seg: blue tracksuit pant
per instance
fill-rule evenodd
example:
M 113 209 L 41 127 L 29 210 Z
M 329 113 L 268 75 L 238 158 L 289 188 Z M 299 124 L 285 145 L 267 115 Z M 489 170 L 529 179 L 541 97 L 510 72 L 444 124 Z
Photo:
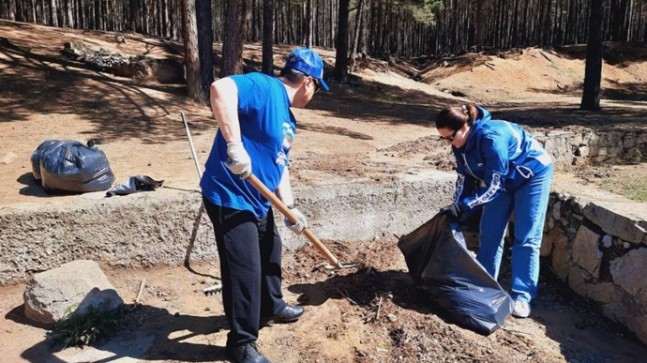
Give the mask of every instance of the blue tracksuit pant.
M 480 247 L 476 258 L 492 276 L 497 280 L 502 257 L 504 245 L 504 237 L 510 216 L 514 210 L 514 243 L 512 247 L 512 276 L 511 297 L 515 300 L 524 300 L 529 302 L 536 296 L 539 273 L 539 264 L 540 250 L 553 172 L 553 166 L 551 165 L 533 177 L 516 190 L 503 192 L 496 198 L 485 205 L 483 211 L 480 223 Z

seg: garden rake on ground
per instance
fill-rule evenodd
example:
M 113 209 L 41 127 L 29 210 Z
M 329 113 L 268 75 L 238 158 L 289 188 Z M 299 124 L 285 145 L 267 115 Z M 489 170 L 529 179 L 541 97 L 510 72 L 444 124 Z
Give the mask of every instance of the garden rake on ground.
M 196 222 L 194 225 L 189 245 L 186 252 L 185 257 L 184 266 L 191 270 L 189 262 L 190 253 L 193 248 L 194 242 L 197 235 L 197 229 L 199 225 L 203 215 L 204 211 L 204 204 L 202 203 L 198 214 Z M 191 148 L 192 155 L 198 174 L 199 180 L 202 176 L 202 172 L 197 156 L 188 124 L 185 118 L 184 111 L 181 114 L 182 119 L 188 138 Z M 203 293 L 206 295 L 214 294 L 222 289 L 222 284 L 216 284 L 203 289 Z

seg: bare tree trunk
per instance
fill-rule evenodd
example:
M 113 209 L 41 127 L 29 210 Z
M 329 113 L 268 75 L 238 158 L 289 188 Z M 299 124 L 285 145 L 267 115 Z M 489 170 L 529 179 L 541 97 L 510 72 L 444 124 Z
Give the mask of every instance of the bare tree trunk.
M 57 0 L 50 0 L 50 17 L 49 21 L 51 25 L 56 27 L 58 26 L 57 11 Z
M 129 0 L 129 30 L 134 31 L 134 32 L 138 31 L 137 22 L 137 17 L 139 6 L 139 1 L 137 0 Z
M 273 50 L 274 18 L 274 0 L 263 0 L 263 24 L 262 47 L 262 72 L 272 76 L 274 75 L 273 66 Z
M 306 7 L 306 21 L 307 25 L 306 34 L 306 41 L 305 43 L 307 48 L 312 48 L 313 44 L 313 33 L 314 31 L 313 26 L 314 10 L 312 4 L 312 0 L 307 0 Z
M 201 82 L 200 63 L 198 48 L 197 22 L 196 13 L 195 0 L 182 0 L 183 20 L 183 36 L 184 42 L 187 89 L 189 97 L 198 102 L 205 104 L 207 100 L 203 91 Z
M 8 3 L 8 12 L 7 16 L 9 20 L 15 21 L 16 19 L 16 0 L 9 0 Z
M 330 0 L 330 25 L 329 40 L 328 44 L 332 45 L 335 44 L 335 30 L 334 26 L 335 16 L 334 6 L 335 0 Z
M 31 21 L 34 23 L 36 23 L 36 4 L 35 0 L 32 0 L 30 1 L 31 5 Z
M 196 0 L 196 17 L 198 33 L 198 43 L 199 53 L 200 73 L 201 83 L 205 98 L 205 101 L 208 100 L 210 86 L 214 79 L 213 66 L 214 68 L 213 53 L 213 42 L 212 19 L 211 0 Z
M 65 0 L 66 5 L 66 9 L 68 22 L 67 26 L 73 28 L 76 26 L 74 15 L 74 4 L 73 0 Z
M 333 74 L 334 78 L 341 83 L 346 83 L 348 74 L 348 30 L 349 4 L 350 0 L 340 0 L 339 3 L 338 29 L 337 33 L 336 52 L 335 66 Z
M 242 57 L 243 45 L 243 39 L 245 31 L 245 17 L 247 9 L 247 0 L 228 0 L 222 54 L 222 64 L 220 77 L 225 77 L 234 74 L 241 74 L 243 71 Z
M 589 27 L 589 37 L 587 45 L 587 53 L 585 69 L 584 89 L 581 104 L 581 109 L 585 110 L 596 111 L 600 111 L 601 81 L 603 47 L 603 33 L 602 29 L 603 15 L 603 0 L 591 0 Z
M 355 32 L 353 38 L 353 42 L 351 54 L 351 67 L 350 71 L 353 72 L 355 68 L 355 61 L 357 57 L 358 50 L 360 38 L 360 34 L 362 34 L 363 22 L 362 20 L 363 16 L 364 0 L 358 0 L 357 8 L 356 11 L 357 11 L 355 21 Z

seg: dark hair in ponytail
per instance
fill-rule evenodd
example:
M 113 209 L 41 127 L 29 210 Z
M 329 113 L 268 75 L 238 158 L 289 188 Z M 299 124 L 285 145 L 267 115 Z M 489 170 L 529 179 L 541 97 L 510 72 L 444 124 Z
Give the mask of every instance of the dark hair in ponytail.
M 464 124 L 472 125 L 478 115 L 478 110 L 473 104 L 467 104 L 457 108 L 453 108 L 449 107 L 440 111 L 436 118 L 436 128 L 439 129 L 446 128 L 455 131 L 463 127 Z

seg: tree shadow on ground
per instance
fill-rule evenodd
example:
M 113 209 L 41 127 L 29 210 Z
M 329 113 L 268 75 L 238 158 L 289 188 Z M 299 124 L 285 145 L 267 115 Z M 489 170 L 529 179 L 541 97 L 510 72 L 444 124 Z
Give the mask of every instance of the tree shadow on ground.
M 185 138 L 184 130 L 177 125 L 180 121 L 178 108 L 185 106 L 196 111 L 198 106 L 186 97 L 186 85 L 164 85 L 111 76 L 91 70 L 81 62 L 73 61 L 55 53 L 62 44 L 45 44 L 41 39 L 37 51 L 20 45 L 19 38 L 0 38 L 0 66 L 4 67 L 0 79 L 0 122 L 24 121 L 38 113 L 51 115 L 51 122 L 56 122 L 59 114 L 74 115 L 94 125 L 94 129 L 85 132 L 103 141 L 137 138 L 148 144 L 158 144 Z M 409 89 L 367 80 L 351 74 L 349 83 L 342 85 L 330 80 L 332 92 L 321 92 L 315 96 L 308 108 L 336 117 L 362 122 L 385 121 L 395 125 L 404 123 L 433 126 L 433 120 L 438 112 L 448 106 L 457 106 L 467 101 L 437 92 L 432 93 L 417 89 Z M 624 124 L 647 113 L 628 106 L 604 107 L 602 113 L 582 113 L 574 118 L 572 113 L 577 112 L 578 104 L 556 101 L 539 103 L 498 103 L 490 105 L 493 112 L 505 108 L 513 111 L 511 121 L 528 120 L 537 125 L 560 128 L 575 125 L 597 127 L 601 125 Z M 213 129 L 213 121 L 209 112 L 196 112 L 190 117 L 195 134 Z M 609 98 L 627 101 L 639 100 L 644 89 L 637 85 L 629 91 L 609 93 Z M 145 54 L 155 47 L 165 49 L 175 57 L 180 49 L 172 42 L 146 40 Z M 255 58 L 247 56 L 246 71 L 259 70 L 260 65 Z M 44 27 L 46 32 L 60 32 L 52 38 L 60 41 L 66 38 L 64 30 Z M 115 36 L 89 32 L 92 37 Z M 559 94 L 569 94 L 570 90 L 559 90 Z M 339 132 L 339 129 L 324 130 L 320 132 Z M 278 51 L 288 51 L 287 47 L 278 47 Z M 362 138 L 367 135 L 354 135 L 350 137 Z M 46 48 L 48 55 L 42 54 Z
M 630 105 L 633 104 L 644 106 L 643 107 L 647 106 L 647 86 L 643 83 L 621 83 L 611 80 L 607 81 L 613 85 L 613 87 L 608 87 L 603 89 L 601 95 L 602 102 L 607 101 L 621 101 Z M 538 94 L 552 94 L 580 98 L 582 94 L 583 84 L 579 83 L 572 86 L 567 86 L 553 90 L 530 88 L 529 90 Z M 639 102 L 645 103 L 641 105 Z
M 530 318 L 545 329 L 546 335 L 558 343 L 562 354 L 566 361 L 627 362 L 640 362 L 645 350 L 624 328 L 612 323 L 601 315 L 590 311 L 591 302 L 575 297 L 570 289 L 565 289 L 552 278 L 546 275 L 551 274 L 548 268 L 543 268 L 540 297 L 533 305 L 533 313 Z M 308 284 L 296 284 L 287 288 L 292 292 L 301 294 L 299 300 L 302 304 L 316 306 L 324 304 L 328 299 L 347 300 L 352 304 L 366 310 L 375 310 L 379 298 L 387 296 L 398 306 L 425 315 L 435 315 L 445 323 L 456 325 L 447 312 L 440 307 L 427 292 L 418 287 L 408 273 L 401 271 L 378 271 L 371 268 L 364 268 L 346 275 L 336 275 L 326 280 Z M 501 283 L 504 288 L 510 284 L 510 263 L 509 255 L 502 265 Z M 503 339 L 509 336 L 515 336 L 519 333 L 506 322 L 497 333 Z M 610 343 L 601 348 L 587 346 L 589 340 L 601 338 L 607 338 Z M 631 352 L 610 355 L 613 344 L 630 347 Z M 589 336 L 577 332 L 583 330 L 582 325 L 588 323 L 594 330 Z M 580 325 L 564 328 L 564 321 L 575 322 Z M 595 322 L 591 321 L 590 316 L 595 316 Z M 581 339 L 573 339 L 577 335 Z M 587 310 L 586 314 L 580 313 Z
M 102 140 L 138 138 L 147 143 L 162 143 L 184 137 L 184 129 L 178 126 L 180 118 L 168 120 L 173 111 L 173 107 L 190 101 L 184 97 L 185 91 L 184 85 L 163 85 L 152 82 L 143 83 L 133 80 L 113 77 L 89 69 L 82 63 L 68 60 L 64 58 L 33 53 L 28 49 L 19 48 L 5 38 L 0 44 L 0 62 L 4 67 L 0 79 L 0 122 L 27 121 L 32 113 L 52 114 L 52 122 L 57 122 L 56 114 L 74 114 L 96 125 L 97 132 Z M 200 129 L 208 127 L 197 125 L 194 129 Z
M 336 275 L 326 280 L 308 284 L 295 284 L 288 287 L 289 291 L 300 295 L 299 302 L 303 305 L 319 306 L 323 304 L 329 299 L 346 299 L 355 305 L 365 308 L 369 308 L 375 304 L 375 299 L 382 296 L 391 295 L 394 303 L 403 308 L 414 310 L 423 314 L 435 314 L 442 318 L 445 314 L 436 306 L 430 305 L 425 297 L 425 293 L 417 287 L 407 272 L 393 270 L 381 271 L 364 267 L 355 272 L 343 275 Z
M 15 45 L 10 39 L 2 38 L 0 45 L 0 64 L 4 66 L 3 73 L 0 77 L 0 120 L 7 122 L 28 120 L 32 113 L 52 114 L 52 122 L 56 122 L 56 114 L 76 114 L 94 124 L 101 140 L 140 138 L 146 143 L 162 143 L 184 137 L 183 131 L 174 120 L 169 120 L 173 108 L 182 103 L 192 103 L 186 96 L 186 85 L 164 85 L 110 76 L 90 69 L 82 63 L 59 56 L 35 53 L 31 49 Z M 308 108 L 329 112 L 335 116 L 369 122 L 379 119 L 392 119 L 394 123 L 421 123 L 428 120 L 429 105 L 439 108 L 446 103 L 422 91 L 405 89 L 376 82 L 356 82 L 345 85 L 334 84 L 332 93 L 320 92 Z M 193 122 L 199 121 L 192 128 L 197 132 L 213 127 L 209 116 L 203 120 L 198 116 L 193 116 Z M 254 71 L 251 67 L 260 66 L 251 60 L 245 70 Z
M 603 52 L 603 60 L 612 65 L 627 65 L 633 63 L 647 60 L 647 45 L 642 42 L 624 42 L 620 43 L 610 42 L 605 42 Z M 560 54 L 560 56 L 571 59 L 586 60 L 586 44 L 577 44 L 575 45 L 558 46 L 554 48 L 556 52 Z
M 393 124 L 405 123 L 423 125 L 432 125 L 434 115 L 443 108 L 461 102 L 448 96 L 446 98 L 435 96 L 420 90 L 410 90 L 373 81 L 359 80 L 342 85 L 333 81 L 329 82 L 331 92 L 319 92 L 308 106 L 309 109 L 324 111 L 335 117 L 345 118 L 363 122 L 369 122 L 378 120 L 382 121 L 386 120 Z
M 226 360 L 225 347 L 190 342 L 192 338 L 202 335 L 209 335 L 229 327 L 224 316 L 217 316 L 209 317 L 174 314 L 165 309 L 146 305 L 141 305 L 126 313 L 122 326 L 118 332 L 110 338 L 99 341 L 92 345 L 93 351 L 89 352 L 81 352 L 76 348 L 63 349 L 55 344 L 48 338 L 24 351 L 20 357 L 31 362 L 64 362 L 68 356 L 98 362 L 108 362 L 123 358 L 132 358 L 158 361 L 207 362 L 218 360 Z
M 642 107 L 647 107 L 647 84 L 643 83 L 629 83 L 619 84 L 618 82 L 612 81 L 615 86 L 614 88 L 608 88 L 603 90 L 603 97 L 606 99 L 624 101 L 634 101 L 645 102 Z
M 538 293 L 531 305 L 532 309 L 531 316 L 527 319 L 532 319 L 543 326 L 546 336 L 559 343 L 559 347 L 562 354 L 568 361 L 617 363 L 646 363 L 647 349 L 627 328 L 605 317 L 599 305 L 593 301 L 578 295 L 569 287 L 567 283 L 559 279 L 552 270 L 550 258 L 541 257 L 540 261 Z M 498 280 L 503 288 L 509 291 L 511 284 L 512 255 L 511 251 L 512 240 L 507 237 Z
M 542 259 L 540 266 L 540 278 L 538 295 L 533 304 L 533 311 L 531 318 L 544 325 L 547 336 L 560 343 L 560 350 L 564 356 L 570 358 L 569 361 L 594 362 L 631 363 L 647 362 L 647 347 L 639 341 L 637 337 L 625 327 L 611 320 L 604 315 L 600 306 L 595 302 L 578 295 L 569 287 L 567 283 L 557 278 L 551 269 L 549 259 Z M 504 279 L 509 287 L 511 260 L 509 254 L 505 266 Z M 584 341 L 587 346 L 585 350 L 581 345 Z

